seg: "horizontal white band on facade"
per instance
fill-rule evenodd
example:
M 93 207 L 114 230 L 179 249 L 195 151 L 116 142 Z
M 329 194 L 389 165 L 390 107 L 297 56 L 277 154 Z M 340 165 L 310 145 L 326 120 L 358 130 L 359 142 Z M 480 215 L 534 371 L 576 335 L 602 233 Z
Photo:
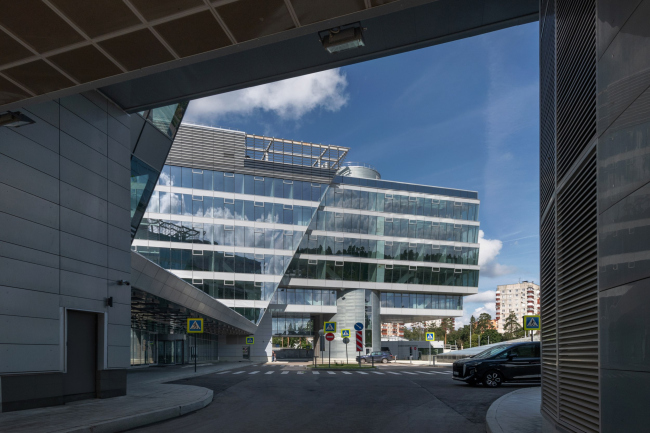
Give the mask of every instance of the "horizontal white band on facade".
M 292 256 L 294 255 L 294 250 L 272 249 L 245 247 L 202 244 L 194 244 L 164 241 L 151 241 L 135 239 L 132 244 L 134 246 L 140 246 L 160 248 L 168 248 L 198 251 L 214 251 L 221 252 L 244 253 L 254 254 Z
M 366 289 L 393 292 L 418 292 L 435 294 L 464 295 L 470 295 L 478 293 L 478 287 L 455 286 L 433 285 L 406 284 L 392 283 L 358 282 L 353 281 L 335 280 L 308 279 L 300 278 L 290 278 L 288 287 L 307 288 L 336 289 Z
M 229 299 L 217 299 L 218 301 L 231 308 L 261 308 L 265 309 L 268 307 L 269 301 L 253 300 Z
M 424 244 L 438 245 L 462 247 L 479 248 L 480 244 L 476 243 L 461 242 L 441 240 L 434 240 L 418 238 L 395 237 L 382 235 L 373 235 L 354 233 L 341 232 L 331 231 L 313 230 L 310 235 L 310 239 L 315 236 L 325 236 L 341 238 L 345 238 L 364 239 L 381 241 L 404 242 Z
M 198 223 L 217 224 L 233 226 L 238 226 L 264 228 L 268 228 L 280 230 L 289 230 L 306 231 L 308 226 L 258 222 L 260 221 L 252 221 L 228 219 L 223 219 L 200 217 L 185 215 L 150 213 L 148 212 L 144 214 L 144 218 L 157 219 L 167 221 L 180 221 Z
M 441 318 L 452 317 L 462 317 L 463 313 L 463 310 L 449 309 L 426 309 L 416 308 L 418 309 L 410 308 L 398 308 L 380 307 L 380 316 L 386 315 L 397 316 L 440 316 Z
M 453 224 L 457 225 L 480 226 L 480 222 L 468 220 L 433 217 L 400 213 L 390 213 L 374 211 L 363 210 L 325 206 L 322 210 L 344 215 L 347 214 L 352 214 L 373 216 L 397 219 L 402 219 L 414 221 L 423 221 L 441 223 Z
M 406 196 L 420 198 L 442 200 L 477 204 L 481 204 L 479 199 L 462 198 L 450 196 L 430 194 L 401 190 L 376 188 L 364 186 L 343 184 L 332 185 L 339 189 L 345 189 L 371 192 Z M 404 184 L 408 186 L 412 184 Z M 388 182 L 394 182 L 393 180 Z
M 266 282 L 270 282 L 279 283 L 283 279 L 281 275 L 256 274 L 234 273 L 199 271 L 173 270 L 168 271 L 182 279 L 203 280 L 232 281 Z
M 379 259 L 355 257 L 344 256 L 326 255 L 302 254 L 297 254 L 298 258 L 311 260 L 347 262 L 358 262 L 378 264 L 406 265 L 421 268 L 431 268 L 454 269 L 477 270 L 481 268 L 477 265 L 455 264 L 446 263 L 430 262 L 404 261 L 389 259 Z
M 156 185 L 155 191 L 170 193 L 188 194 L 188 195 L 212 197 L 251 201 L 282 204 L 313 207 L 318 207 L 320 201 L 303 200 L 295 199 L 290 199 L 247 194 L 224 192 L 172 186 L 166 186 Z M 322 189 L 326 189 L 327 185 L 323 184 Z
M 337 313 L 337 306 L 311 305 L 285 304 L 270 304 L 270 308 L 272 308 L 274 312 L 278 311 L 284 313 L 314 313 L 333 314 Z

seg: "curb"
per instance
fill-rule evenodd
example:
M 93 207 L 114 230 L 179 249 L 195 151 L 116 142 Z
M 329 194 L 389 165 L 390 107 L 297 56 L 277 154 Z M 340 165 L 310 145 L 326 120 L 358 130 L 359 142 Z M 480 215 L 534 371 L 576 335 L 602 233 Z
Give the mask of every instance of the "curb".
M 528 392 L 529 388 L 515 390 L 504 395 L 499 398 L 492 403 L 489 408 L 486 415 L 486 433 L 507 433 L 503 429 L 499 423 L 497 419 L 497 413 L 501 404 L 503 404 L 505 400 L 516 394 Z
M 213 390 L 205 389 L 205 395 L 199 399 L 182 405 L 165 408 L 150 412 L 111 420 L 94 424 L 89 426 L 77 427 L 67 430 L 62 430 L 56 433 L 114 433 L 136 428 L 158 422 L 167 420 L 185 415 L 203 408 L 210 404 L 213 399 Z

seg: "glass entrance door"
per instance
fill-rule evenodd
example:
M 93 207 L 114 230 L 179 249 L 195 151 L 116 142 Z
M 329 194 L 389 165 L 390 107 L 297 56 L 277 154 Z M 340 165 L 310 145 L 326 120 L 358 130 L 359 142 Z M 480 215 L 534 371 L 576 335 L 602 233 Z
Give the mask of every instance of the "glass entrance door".
M 184 359 L 184 340 L 176 340 L 174 341 L 158 341 L 158 364 L 182 364 Z

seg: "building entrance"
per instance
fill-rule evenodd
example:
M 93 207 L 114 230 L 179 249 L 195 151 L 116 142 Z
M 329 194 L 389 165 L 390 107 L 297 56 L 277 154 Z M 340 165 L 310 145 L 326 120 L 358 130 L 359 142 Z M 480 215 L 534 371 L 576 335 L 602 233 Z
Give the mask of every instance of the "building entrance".
M 64 398 L 65 403 L 83 399 L 95 398 L 96 394 L 97 348 L 97 314 L 85 312 L 68 310 L 67 315 L 67 370 L 63 380 Z
M 184 340 L 173 340 L 171 341 L 158 341 L 158 364 L 184 364 Z

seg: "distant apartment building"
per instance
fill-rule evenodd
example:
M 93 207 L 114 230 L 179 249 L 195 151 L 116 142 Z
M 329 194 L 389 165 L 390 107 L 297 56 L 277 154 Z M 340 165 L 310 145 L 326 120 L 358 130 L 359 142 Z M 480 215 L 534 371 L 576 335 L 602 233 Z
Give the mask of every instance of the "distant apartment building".
M 382 338 L 389 338 L 404 337 L 404 323 L 381 323 L 381 330 Z
M 540 310 L 540 286 L 532 282 L 524 281 L 520 283 L 503 285 L 497 286 L 496 297 L 496 320 L 498 332 L 503 333 L 505 320 L 513 311 L 516 315 L 519 324 L 523 323 L 523 316 L 528 315 L 539 314 Z
M 446 319 L 436 319 L 429 321 L 425 322 L 426 327 L 427 326 L 440 327 L 442 326 L 442 321 Z M 451 318 L 446 318 L 450 320 L 450 326 L 448 330 L 448 331 L 455 330 L 455 318 L 453 317 L 449 317 Z

